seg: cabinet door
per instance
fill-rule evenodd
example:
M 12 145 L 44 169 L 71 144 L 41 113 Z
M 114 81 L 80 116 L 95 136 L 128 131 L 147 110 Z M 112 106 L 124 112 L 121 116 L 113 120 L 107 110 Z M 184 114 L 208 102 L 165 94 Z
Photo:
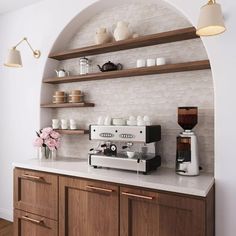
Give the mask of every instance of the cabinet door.
M 44 216 L 51 219 L 58 220 L 58 177 L 55 175 L 34 171 L 22 169 L 14 169 L 14 208 L 35 214 L 39 215 Z
M 44 217 L 39 216 L 32 214 L 27 213 L 19 210 L 14 210 L 14 236 L 57 236 L 58 234 L 58 226 L 56 221 L 48 219 Z
M 169 194 L 158 193 L 135 189 L 122 187 L 120 193 L 120 228 L 121 236 L 194 236 L 205 236 L 205 202 L 202 200 Z
M 59 235 L 62 236 L 119 236 L 119 198 L 118 187 L 113 185 L 95 181 L 90 181 L 64 177 L 59 177 L 59 201 L 60 205 L 59 212 Z

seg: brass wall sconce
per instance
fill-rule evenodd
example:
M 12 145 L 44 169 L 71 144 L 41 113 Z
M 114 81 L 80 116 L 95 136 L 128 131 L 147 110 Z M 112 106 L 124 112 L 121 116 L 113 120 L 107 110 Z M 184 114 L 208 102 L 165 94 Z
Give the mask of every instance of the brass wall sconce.
M 217 35 L 223 33 L 226 29 L 225 25 L 224 24 L 223 13 L 222 15 L 221 5 L 215 2 L 217 1 L 213 0 L 208 0 L 208 3 L 205 5 L 201 7 L 199 19 L 197 29 L 196 34 L 200 36 L 208 36 Z
M 23 66 L 22 63 L 20 51 L 16 49 L 22 42 L 26 42 L 33 53 L 33 56 L 38 59 L 41 55 L 41 52 L 38 50 L 34 50 L 26 37 L 23 38 L 23 39 L 12 48 L 9 51 L 6 62 L 4 65 L 8 67 L 13 67 L 18 68 Z

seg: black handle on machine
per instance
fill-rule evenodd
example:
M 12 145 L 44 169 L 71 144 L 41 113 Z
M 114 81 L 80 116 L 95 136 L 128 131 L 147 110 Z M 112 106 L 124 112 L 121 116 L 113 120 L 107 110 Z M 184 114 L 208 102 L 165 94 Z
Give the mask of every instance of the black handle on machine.
M 104 148 L 102 147 L 107 147 L 107 145 L 106 144 L 102 144 L 101 147 Z
M 128 148 L 127 144 L 126 146 L 122 146 L 122 149 L 124 149 Z

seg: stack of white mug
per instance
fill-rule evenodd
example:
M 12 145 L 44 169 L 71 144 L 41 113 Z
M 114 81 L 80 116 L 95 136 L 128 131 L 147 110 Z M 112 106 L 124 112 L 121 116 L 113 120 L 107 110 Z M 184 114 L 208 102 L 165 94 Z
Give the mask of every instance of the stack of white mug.
M 166 59 L 164 58 L 150 58 L 146 60 L 144 59 L 138 59 L 137 62 L 137 68 L 145 67 L 148 66 L 146 67 L 156 66 L 165 65 L 166 63 Z
M 69 129 L 73 130 L 77 129 L 77 124 L 75 119 L 68 119 L 70 120 L 64 119 L 52 119 L 52 128 L 55 129 L 62 129 L 64 130 Z

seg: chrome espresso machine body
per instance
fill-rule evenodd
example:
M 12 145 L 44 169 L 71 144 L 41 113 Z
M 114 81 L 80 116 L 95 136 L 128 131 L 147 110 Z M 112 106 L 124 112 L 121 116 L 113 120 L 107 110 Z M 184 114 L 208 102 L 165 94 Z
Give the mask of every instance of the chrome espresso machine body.
M 120 126 L 90 125 L 89 136 L 90 140 L 99 141 L 99 146 L 96 150 L 91 149 L 89 156 L 89 164 L 95 168 L 100 167 L 119 169 L 125 170 L 136 171 L 146 174 L 150 171 L 158 168 L 161 164 L 161 157 L 157 154 L 156 147 L 157 142 L 161 140 L 161 125 L 139 126 Z M 154 152 L 149 153 L 147 146 L 152 143 Z M 127 155 L 131 153 L 135 154 L 133 156 Z M 125 144 L 122 147 L 121 144 Z M 132 152 L 129 150 L 133 150 Z

